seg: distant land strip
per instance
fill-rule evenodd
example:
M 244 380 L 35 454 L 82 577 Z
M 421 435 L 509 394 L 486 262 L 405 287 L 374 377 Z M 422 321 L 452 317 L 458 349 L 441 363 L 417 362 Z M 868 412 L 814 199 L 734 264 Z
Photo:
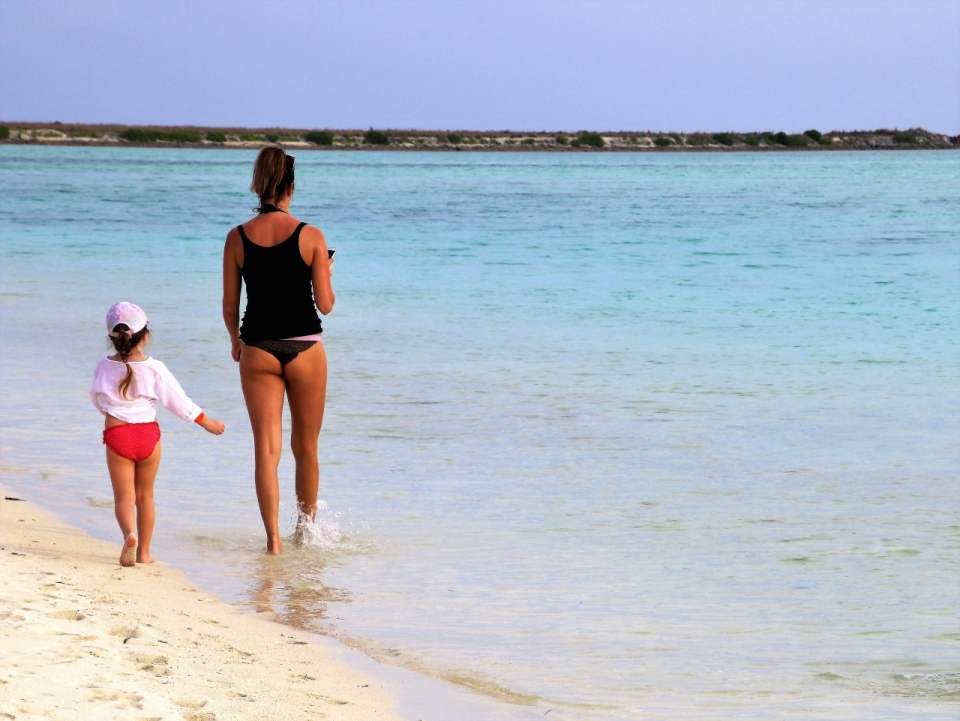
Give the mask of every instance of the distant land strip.
M 692 151 L 797 151 L 895 149 L 960 149 L 960 135 L 950 136 L 917 128 L 904 130 L 836 131 L 822 132 L 812 129 L 800 134 L 789 134 L 784 131 L 695 133 L 659 132 L 602 132 L 438 131 L 375 129 L 220 128 L 189 126 L 140 126 L 21 122 L 3 122 L 0 126 L 0 144 L 9 144 L 207 148 L 258 148 L 271 143 L 290 148 L 343 150 L 523 151 L 576 152 L 631 151 L 687 152 Z

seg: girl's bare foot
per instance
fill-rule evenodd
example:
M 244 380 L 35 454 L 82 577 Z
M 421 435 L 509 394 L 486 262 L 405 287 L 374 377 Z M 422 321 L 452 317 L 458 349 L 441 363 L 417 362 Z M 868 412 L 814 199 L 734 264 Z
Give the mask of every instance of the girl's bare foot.
M 150 564 L 154 563 L 156 559 L 151 555 L 142 555 L 138 553 L 137 556 L 137 563 L 146 564 Z
M 134 566 L 136 562 L 137 540 L 136 536 L 131 535 L 126 538 L 119 560 L 120 565 L 126 567 L 130 567 Z

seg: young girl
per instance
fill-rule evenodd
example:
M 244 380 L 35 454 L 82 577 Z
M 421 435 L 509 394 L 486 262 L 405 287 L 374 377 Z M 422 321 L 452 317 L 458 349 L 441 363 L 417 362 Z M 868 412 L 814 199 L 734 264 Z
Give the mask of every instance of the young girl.
M 156 421 L 156 403 L 158 399 L 169 411 L 185 420 L 196 422 L 209 432 L 218 435 L 226 429 L 222 422 L 207 417 L 186 395 L 177 381 L 162 362 L 145 356 L 142 351 L 149 338 L 148 320 L 142 309 L 131 303 L 123 302 L 110 307 L 106 319 L 107 331 L 117 354 L 103 359 L 97 364 L 90 394 L 94 404 L 106 418 L 103 439 L 115 500 L 115 515 L 124 536 L 124 543 L 119 561 L 122 566 L 154 562 L 150 547 L 155 518 L 153 489 L 161 457 L 160 428 Z

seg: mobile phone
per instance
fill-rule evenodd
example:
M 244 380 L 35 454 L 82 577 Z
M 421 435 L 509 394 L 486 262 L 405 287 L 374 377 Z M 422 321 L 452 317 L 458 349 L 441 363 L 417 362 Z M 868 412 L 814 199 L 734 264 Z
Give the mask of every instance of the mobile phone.
M 328 248 L 328 259 L 332 259 L 337 251 L 337 249 L 335 248 Z

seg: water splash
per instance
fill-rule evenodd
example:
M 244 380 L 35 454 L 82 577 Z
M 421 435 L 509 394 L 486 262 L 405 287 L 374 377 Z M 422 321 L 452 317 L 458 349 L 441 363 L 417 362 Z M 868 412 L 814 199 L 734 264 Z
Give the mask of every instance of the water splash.
M 321 500 L 317 503 L 317 509 L 314 519 L 300 512 L 299 508 L 293 508 L 293 523 L 295 528 L 292 541 L 295 546 L 301 548 L 314 548 L 323 551 L 333 551 L 339 549 L 344 536 L 337 519 L 337 514 L 332 513 L 327 503 Z

